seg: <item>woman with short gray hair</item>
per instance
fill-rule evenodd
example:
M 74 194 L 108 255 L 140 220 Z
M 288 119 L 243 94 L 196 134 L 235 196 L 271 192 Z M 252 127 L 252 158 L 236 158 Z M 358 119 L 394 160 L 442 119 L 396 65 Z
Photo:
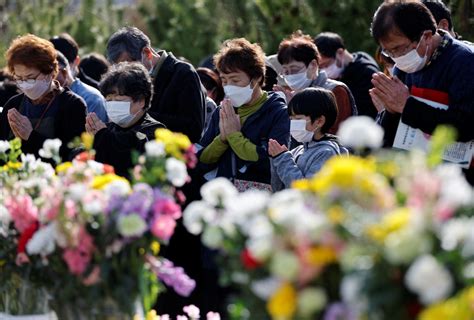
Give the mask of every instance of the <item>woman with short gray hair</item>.
M 152 93 L 151 79 L 146 69 L 141 64 L 124 62 L 115 65 L 105 74 L 100 84 L 100 89 L 106 100 L 106 109 L 110 122 L 106 125 L 92 112 L 86 118 L 86 131 L 95 135 L 94 146 L 96 153 L 95 160 L 114 166 L 116 173 L 123 176 L 128 176 L 128 172 L 133 166 L 131 155 L 133 149 L 143 154 L 145 142 L 154 139 L 154 131 L 165 126 L 147 114 L 150 104 Z

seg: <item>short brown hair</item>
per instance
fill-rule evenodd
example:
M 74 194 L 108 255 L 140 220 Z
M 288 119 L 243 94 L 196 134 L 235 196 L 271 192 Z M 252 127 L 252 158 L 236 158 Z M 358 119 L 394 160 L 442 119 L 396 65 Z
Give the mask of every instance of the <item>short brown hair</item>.
M 35 68 L 44 74 L 48 74 L 53 73 L 54 78 L 57 74 L 58 70 L 57 53 L 52 43 L 47 40 L 31 34 L 28 34 L 14 39 L 6 53 L 7 66 L 9 71 L 13 74 L 15 65 L 23 65 L 30 68 Z
M 319 59 L 320 55 L 318 49 L 310 35 L 304 35 L 299 29 L 289 37 L 283 40 L 279 45 L 277 57 L 280 64 L 285 64 L 289 63 L 293 60 L 303 62 L 307 67 L 311 61 L 315 59 L 319 66 Z
M 222 45 L 219 51 L 214 57 L 214 63 L 219 73 L 228 73 L 238 71 L 243 71 L 252 79 L 256 79 L 260 78 L 260 85 L 263 86 L 265 78 L 265 55 L 262 49 L 258 44 L 254 43 L 253 44 L 244 38 L 238 38 L 236 39 L 226 40 Z

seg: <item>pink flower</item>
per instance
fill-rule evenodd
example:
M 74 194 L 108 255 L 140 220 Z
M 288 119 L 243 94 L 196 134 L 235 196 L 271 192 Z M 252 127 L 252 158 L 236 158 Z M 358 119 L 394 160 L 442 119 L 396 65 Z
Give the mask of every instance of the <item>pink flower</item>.
M 206 316 L 206 319 L 209 320 L 221 320 L 219 313 L 213 312 L 208 312 Z
M 183 307 L 183 311 L 192 319 L 199 319 L 200 315 L 200 310 L 194 305 L 190 305 Z
M 15 228 L 21 233 L 31 225 L 37 221 L 38 215 L 38 211 L 37 207 L 33 203 L 32 198 L 28 195 L 22 195 L 14 198 L 10 197 L 5 199 L 5 206 L 10 213 L 15 225 Z
M 169 240 L 173 233 L 176 225 L 176 221 L 174 220 L 172 216 L 166 215 L 159 215 L 154 221 L 151 227 L 151 230 L 154 235 L 158 238 L 164 240 Z
M 78 243 L 77 247 L 65 249 L 63 254 L 63 258 L 68 266 L 69 270 L 72 274 L 79 275 L 83 273 L 86 269 L 91 259 L 94 248 L 93 241 L 92 237 L 85 231 L 82 227 L 79 233 L 77 244 Z
M 73 200 L 69 199 L 68 198 L 65 202 L 65 208 L 66 216 L 69 218 L 73 218 L 76 216 L 77 212 L 76 206 Z
M 162 198 L 158 200 L 154 204 L 153 208 L 156 217 L 157 214 L 170 216 L 174 219 L 179 219 L 181 216 L 181 209 L 179 205 L 171 199 L 169 198 Z

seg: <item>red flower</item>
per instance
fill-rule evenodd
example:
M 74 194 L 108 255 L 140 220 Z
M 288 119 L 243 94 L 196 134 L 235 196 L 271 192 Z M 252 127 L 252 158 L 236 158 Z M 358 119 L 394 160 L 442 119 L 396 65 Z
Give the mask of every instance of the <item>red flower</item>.
M 240 257 L 240 259 L 245 268 L 249 270 L 255 269 L 261 266 L 263 264 L 254 257 L 251 254 L 247 249 L 245 249 L 241 252 Z
M 103 165 L 104 173 L 109 174 L 107 173 L 113 174 L 115 173 L 114 168 L 113 166 L 106 164 Z
M 84 151 L 77 155 L 76 155 L 75 159 L 78 161 L 82 162 L 86 162 L 88 160 L 94 160 L 94 157 L 90 152 Z
M 25 253 L 26 246 L 29 240 L 33 237 L 34 233 L 38 230 L 38 224 L 39 223 L 35 222 L 29 225 L 21 234 L 18 241 L 17 253 L 19 254 L 21 253 Z

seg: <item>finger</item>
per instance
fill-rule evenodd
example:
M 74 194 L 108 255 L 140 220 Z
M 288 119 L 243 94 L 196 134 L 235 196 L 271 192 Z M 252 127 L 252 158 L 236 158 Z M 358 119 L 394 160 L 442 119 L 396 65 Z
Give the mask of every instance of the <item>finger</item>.
M 392 98 L 383 91 L 378 89 L 379 88 L 374 88 L 373 93 L 375 95 L 384 103 L 387 104 L 391 99 Z
M 389 84 L 385 81 L 383 80 L 379 77 L 374 77 L 372 81 L 372 83 L 374 86 L 374 87 L 379 89 L 380 90 L 387 91 L 385 92 L 391 91 L 391 84 Z

